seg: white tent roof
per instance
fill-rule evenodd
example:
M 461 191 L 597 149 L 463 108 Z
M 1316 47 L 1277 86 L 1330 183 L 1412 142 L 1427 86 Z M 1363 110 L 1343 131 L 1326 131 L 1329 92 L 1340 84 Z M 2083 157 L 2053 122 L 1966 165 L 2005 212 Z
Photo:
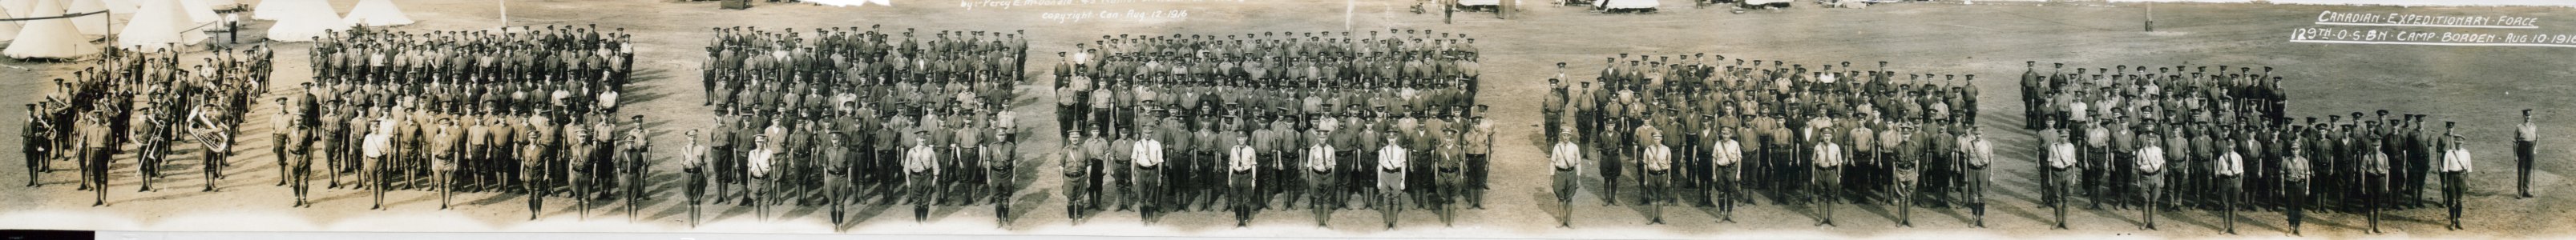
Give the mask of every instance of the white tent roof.
M 180 3 L 191 21 L 195 23 L 209 23 L 221 20 L 221 17 L 214 12 L 212 7 L 208 2 L 199 0 L 181 0 Z
M 6 9 L 8 14 L 15 16 L 28 16 L 35 4 L 36 0 L 0 0 L 0 9 Z
M 295 4 L 286 4 L 297 0 L 259 0 L 252 9 L 251 18 L 259 20 L 276 20 L 280 13 L 287 12 L 286 9 Z
M 279 7 L 292 12 L 277 12 L 278 21 L 269 29 L 267 37 L 272 41 L 295 42 L 312 41 L 314 37 L 324 36 L 327 30 L 345 31 L 350 27 L 327 3 L 319 0 L 292 0 L 292 2 L 281 2 Z
M 89 43 L 87 37 L 79 33 L 69 19 L 59 19 L 30 20 L 5 50 L 0 50 L 0 55 L 16 58 L 74 58 L 95 53 L 98 49 Z M 40 1 L 30 8 L 35 13 L 45 16 L 58 16 L 65 12 L 60 3 L 53 1 Z
M 140 10 L 140 4 L 137 3 L 137 0 L 104 0 L 105 7 L 110 10 L 115 14 L 121 14 L 130 15 Z
M 101 13 L 71 18 L 72 24 L 84 34 L 91 35 L 105 35 L 108 31 L 109 14 Z M 67 13 L 83 13 L 98 12 L 106 10 L 105 5 L 99 0 L 69 0 L 73 2 Z
M 185 17 L 178 0 L 147 0 L 153 3 L 143 8 L 145 12 L 139 13 L 118 36 L 117 47 L 131 50 L 146 51 L 165 49 L 174 45 L 191 45 L 203 40 L 207 37 L 203 32 L 193 30 L 198 24 L 190 22 Z
M 414 22 L 390 0 L 362 0 L 348 14 L 345 23 L 362 26 L 383 26 L 406 25 Z
M 15 35 L 19 33 L 21 29 L 21 23 L 12 21 L 14 22 L 0 22 L 0 41 L 7 41 L 15 39 Z M 17 15 L 9 11 L 0 11 L 0 18 L 16 18 Z

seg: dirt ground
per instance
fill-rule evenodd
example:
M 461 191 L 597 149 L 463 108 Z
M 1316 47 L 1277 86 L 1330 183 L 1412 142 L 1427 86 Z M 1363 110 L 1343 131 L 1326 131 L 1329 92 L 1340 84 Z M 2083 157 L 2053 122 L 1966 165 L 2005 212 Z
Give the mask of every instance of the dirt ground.
M 507 25 L 590 24 L 632 32 L 638 42 L 637 91 L 628 93 L 629 114 L 647 115 L 657 146 L 681 146 L 682 130 L 711 126 L 695 78 L 713 27 L 799 28 L 884 26 L 928 30 L 1030 31 L 1033 64 L 1059 61 L 1051 54 L 1108 34 L 1233 34 L 1281 31 L 1424 29 L 1469 34 L 1483 51 L 1487 98 L 1500 128 L 1489 209 L 1463 211 L 1451 225 L 1424 211 L 1407 211 L 1398 229 L 1381 229 L 1377 211 L 1342 211 L 1332 216 L 1332 227 L 1315 227 L 1310 213 L 1282 211 L 1265 212 L 1250 228 L 1237 228 L 1220 212 L 1181 213 L 1147 226 L 1131 212 L 1108 212 L 1079 223 L 1066 219 L 1051 150 L 1058 140 L 1044 133 L 1026 144 L 1024 169 L 1036 176 L 1013 204 L 1015 219 L 997 226 L 991 206 L 938 208 L 928 223 L 912 223 L 908 208 L 870 206 L 859 209 L 853 224 L 829 225 L 823 207 L 783 207 L 766 217 L 727 205 L 705 205 L 706 223 L 692 229 L 674 188 L 682 179 L 675 164 L 655 164 L 657 196 L 632 217 L 607 204 L 585 216 L 570 209 L 570 199 L 549 199 L 543 218 L 530 222 L 518 194 L 460 194 L 458 209 L 438 211 L 436 192 L 404 191 L 389 195 L 390 210 L 370 211 L 364 191 L 316 188 L 314 208 L 293 208 L 285 188 L 270 186 L 277 178 L 267 138 L 247 138 L 222 192 L 198 192 L 194 149 L 183 149 L 161 191 L 136 194 L 132 161 L 119 162 L 109 207 L 87 207 L 92 194 L 73 190 L 76 169 L 41 174 L 45 187 L 15 185 L 29 174 L 20 166 L 0 168 L 0 217 L 0 229 L 53 229 L 187 231 L 835 233 L 900 234 L 1015 234 L 1117 236 L 1591 238 L 2067 238 L 2090 237 L 2157 238 L 2288 237 L 2280 213 L 2248 212 L 2240 222 L 2242 235 L 2220 235 L 2221 218 L 2207 211 L 2181 211 L 2159 216 L 2163 231 L 2136 231 L 2137 213 L 2126 211 L 2078 211 L 2070 214 L 2073 230 L 2052 230 L 2029 166 L 2038 159 L 2030 133 L 2011 126 L 2021 121 L 2013 82 L 2025 60 L 2093 67 L 2120 65 L 2273 65 L 2287 80 L 2292 115 L 2305 116 L 2376 110 L 2432 114 L 2435 121 L 2458 121 L 2479 160 L 2471 181 L 2467 231 L 2444 230 L 2440 210 L 2395 211 L 2386 220 L 2388 235 L 2363 235 L 2364 217 L 2346 214 L 2312 214 L 2306 237 L 2532 238 L 2575 234 L 2569 178 L 2571 152 L 2559 135 L 2576 128 L 2570 106 L 2576 95 L 2576 48 L 2346 45 L 2287 42 L 2291 29 L 2310 26 L 2319 11 L 2468 15 L 2498 14 L 2542 19 L 2532 33 L 2576 34 L 2576 13 L 2553 7 L 2389 7 L 2240 4 L 2155 4 L 2156 32 L 2139 31 L 2148 9 L 2140 5 L 2011 3 L 2007 5 L 1938 3 L 1885 4 L 1865 9 L 1798 8 L 1737 14 L 1671 0 L 1657 13 L 1604 15 L 1570 7 L 1528 6 L 1517 19 L 1501 20 L 1484 13 L 1460 13 L 1454 23 L 1402 11 L 1406 2 L 1161 0 L 1083 5 L 966 9 L 954 1 L 895 1 L 900 7 L 841 8 L 803 5 L 761 5 L 749 10 L 719 10 L 713 2 L 551 0 L 509 2 Z M 1710 209 L 1668 208 L 1668 225 L 1646 225 L 1638 208 L 1600 206 L 1597 192 L 1586 192 L 1573 209 L 1575 228 L 1556 228 L 1553 218 L 1566 213 L 1547 191 L 1548 171 L 1536 139 L 1538 102 L 1554 62 L 1568 62 L 1575 78 L 1598 69 L 1598 59 L 1620 53 L 1663 55 L 1698 53 L 1811 64 L 1888 61 L 1901 73 L 1981 74 L 1984 117 L 2009 160 L 1996 163 L 1987 228 L 1968 228 L 1965 210 L 1921 209 L 1914 228 L 1897 227 L 1886 207 L 1840 205 L 1837 227 L 1813 227 L 1809 208 L 1765 202 L 1736 211 L 1737 223 L 1716 223 Z M 417 23 L 401 30 L 490 30 L 505 24 L 494 1 L 401 1 Z M 2511 198 L 2513 166 L 2509 149 L 2516 110 L 2537 108 L 2544 137 L 2532 199 Z M 0 60 L 1 104 L 16 107 L 37 100 L 55 79 L 82 65 Z M 307 81 L 306 43 L 276 43 L 279 86 Z M 1054 21 L 1046 13 L 1183 10 L 1186 18 Z M 1025 126 L 1036 132 L 1055 132 L 1046 103 L 1033 97 L 1012 101 Z M 247 136 L 263 136 L 271 129 L 260 123 L 244 128 Z M 677 148 L 654 149 L 655 156 L 677 157 Z M 1035 97 L 1051 86 L 1022 86 Z M 0 113 L 24 117 L 24 108 L 10 107 Z M 0 138 L 0 145 L 17 145 L 21 138 Z M 24 118 L 9 117 L 8 126 L 25 125 Z M 344 10 L 357 0 L 332 0 Z

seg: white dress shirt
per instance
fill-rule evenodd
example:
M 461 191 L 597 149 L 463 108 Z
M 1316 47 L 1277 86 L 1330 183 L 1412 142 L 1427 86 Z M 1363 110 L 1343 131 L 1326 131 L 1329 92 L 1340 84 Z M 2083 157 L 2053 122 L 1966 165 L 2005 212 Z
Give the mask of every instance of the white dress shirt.
M 1134 165 L 1141 167 L 1155 167 L 1164 161 L 1162 143 L 1157 140 L 1148 138 L 1138 141 L 1136 141 L 1130 155 Z
M 748 152 L 748 168 L 750 176 L 755 177 L 766 177 L 770 170 L 771 161 L 775 154 L 773 151 L 767 148 L 758 148 Z
M 1229 170 L 1240 172 L 1253 170 L 1259 166 L 1257 160 L 1257 152 L 1251 147 L 1247 145 L 1237 145 L 1231 149 L 1229 157 Z
M 1661 171 L 1669 169 L 1672 161 L 1671 157 L 1672 151 L 1670 147 L 1658 144 L 1656 145 L 1651 145 L 1645 150 L 1644 154 L 1645 158 L 1644 165 L 1645 170 L 1654 171 Z
M 1578 146 L 1569 141 L 1562 141 L 1553 146 L 1550 153 L 1550 159 L 1552 164 L 1556 169 L 1561 170 L 1579 171 L 1583 154 Z
M 2443 163 L 2440 172 L 2473 172 L 2471 156 L 2469 152 L 2463 148 L 2456 147 L 2447 151 L 2443 155 Z
M 1337 150 L 1332 146 L 1327 144 L 1322 144 L 1322 141 L 1318 141 L 1318 144 L 1311 146 L 1307 153 L 1307 160 L 1308 166 L 1312 171 L 1325 172 L 1332 170 L 1338 158 L 1334 155 Z

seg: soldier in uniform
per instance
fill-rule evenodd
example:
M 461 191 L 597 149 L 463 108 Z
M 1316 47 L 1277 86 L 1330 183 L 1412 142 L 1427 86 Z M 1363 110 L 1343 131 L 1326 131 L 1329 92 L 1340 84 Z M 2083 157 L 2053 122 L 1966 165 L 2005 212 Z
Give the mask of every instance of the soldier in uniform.
M 535 220 L 542 212 L 543 200 L 550 190 L 544 182 L 544 178 L 547 153 L 543 143 L 542 130 L 532 129 L 526 129 L 527 133 L 519 135 L 527 139 L 518 152 L 521 165 L 519 179 L 527 198 L 530 220 Z
M 823 168 L 823 174 L 830 175 L 822 179 L 824 200 L 830 207 L 830 219 L 834 226 L 840 226 L 845 215 L 843 210 L 854 181 L 850 181 L 852 173 L 849 167 L 855 160 L 848 155 L 847 142 L 848 137 L 843 132 L 829 132 L 822 146 L 817 147 L 820 153 L 815 155 L 816 159 L 810 167 Z
M 2451 135 L 2451 144 L 2444 150 L 2441 170 L 2443 185 L 2444 204 L 2448 209 L 2448 229 L 2461 230 L 2465 229 L 2460 220 L 2464 207 L 2464 193 L 2466 189 L 2465 174 L 2473 171 L 2471 155 L 2465 148 L 2465 140 L 2461 136 Z M 2453 124 L 2446 121 L 2446 127 Z
M 441 210 L 447 209 L 452 199 L 455 186 L 456 171 L 460 163 L 457 154 L 457 144 L 463 141 L 461 137 L 462 133 L 457 131 L 452 119 L 442 118 L 438 120 L 439 125 L 429 143 L 427 143 L 434 175 L 433 179 L 440 190 L 441 202 Z
M 1317 127 L 1306 135 L 1308 145 L 1303 152 L 1304 162 L 1307 172 L 1305 178 L 1307 185 L 1307 194 L 1308 206 L 1315 214 L 1318 227 L 1326 226 L 1330 219 L 1331 213 L 1342 203 L 1337 196 L 1347 195 L 1336 183 L 1340 179 L 1336 174 L 1337 151 L 1330 142 L 1325 129 Z M 1318 125 L 1325 121 L 1318 120 Z
M 1458 140 L 1458 131 L 1453 128 L 1442 128 L 1441 143 L 1433 153 L 1435 159 L 1432 168 L 1436 169 L 1435 176 L 1436 180 L 1432 194 L 1434 197 L 1432 203 L 1437 206 L 1437 212 L 1443 219 L 1444 224 L 1454 222 L 1455 213 L 1459 203 L 1458 198 L 1467 197 L 1466 193 L 1474 187 L 1466 182 L 1465 167 L 1467 160 Z
M 1153 136 L 1157 132 L 1155 128 L 1138 128 L 1141 132 L 1140 137 L 1136 138 L 1132 148 L 1128 149 L 1133 167 L 1134 189 L 1134 203 L 1140 207 L 1140 216 L 1148 223 L 1154 222 L 1156 216 L 1168 203 L 1166 177 L 1162 164 L 1165 160 L 1165 146 L 1161 140 Z M 1158 116 L 1167 115 L 1160 111 L 1154 111 Z
M 1711 138 L 1718 139 L 1712 143 L 1710 163 L 1713 168 L 1710 172 L 1715 180 L 1707 187 L 1716 189 L 1706 192 L 1712 192 L 1719 195 L 1709 197 L 1716 202 L 1719 213 L 1719 222 L 1732 222 L 1732 212 L 1736 203 L 1745 195 L 1741 186 L 1741 171 L 1740 163 L 1747 161 L 1741 138 L 1737 133 L 1738 129 L 1731 126 L 1721 127 Z
M 2360 181 L 2358 188 L 2360 192 L 2359 196 L 2362 206 L 2368 213 L 2369 233 L 2383 233 L 2379 228 L 2382 209 L 2389 205 L 2383 201 L 2383 195 L 2390 193 L 2386 189 L 2388 185 L 2388 155 L 2382 150 L 2384 142 L 2379 141 L 2377 136 L 2367 136 L 2354 140 L 2361 143 L 2362 147 L 2354 150 L 2360 151 L 2359 161 Z M 2381 130 L 2377 122 L 2372 120 L 2370 129 L 2358 134 L 2375 134 Z
M 1883 139 L 1879 141 L 1901 142 L 1897 143 L 1899 147 L 1889 152 L 1899 152 L 1898 157 L 1888 158 L 1886 163 L 1892 174 L 1891 189 L 1893 196 L 1893 202 L 1898 208 L 1899 225 L 1913 227 L 1910 223 L 1911 206 L 1915 205 L 1914 199 L 1919 197 L 1917 188 L 1922 170 L 1926 167 L 1927 156 L 1919 154 L 1930 147 L 1931 142 L 1918 139 L 1913 135 L 1919 131 L 1911 126 L 1901 126 L 1891 130 L 1896 133 L 1895 138 Z M 1829 191 L 1840 189 L 1825 189 Z M 1820 155 L 1829 153 L 1819 152 Z
M 1971 126 L 1967 146 L 1967 166 L 1965 172 L 1964 193 L 1967 203 L 1975 217 L 1974 226 L 1981 228 L 1985 227 L 1983 219 L 1986 209 L 1986 204 L 1983 194 L 1990 180 L 1986 169 L 1997 157 L 1991 142 L 1983 137 L 1982 126 Z
M 2141 132 L 2141 147 L 2135 151 L 2136 185 L 2138 189 L 2138 197 L 2143 200 L 2141 211 L 2143 221 L 2141 230 L 2157 230 L 2154 218 L 2163 207 L 2162 201 L 2162 191 L 2165 185 L 2165 179 L 2161 174 L 2166 165 L 2167 157 L 2163 142 L 2156 132 Z
M 280 177 L 289 183 L 295 199 L 294 206 L 299 207 L 307 206 L 307 191 L 309 187 L 310 167 L 312 160 L 309 155 L 314 144 L 311 140 L 309 130 L 302 121 L 286 120 L 278 120 L 288 123 L 289 127 L 277 129 L 285 133 L 276 144 L 284 146 L 281 157 L 285 163 L 280 166 L 287 171 Z
M 1001 119 L 990 119 L 988 125 L 993 127 L 982 132 L 992 135 L 986 136 L 984 146 L 979 147 L 982 151 L 982 165 L 988 176 L 985 180 L 993 198 L 991 200 L 997 214 L 997 224 L 1006 224 L 1010 218 L 1011 199 L 1016 193 L 1015 168 L 1018 164 L 1017 143 L 1015 134 L 1017 129 L 1000 125 Z
M 54 155 L 59 153 L 54 144 L 54 130 L 58 123 L 52 123 L 48 110 L 35 104 L 28 104 L 28 116 L 25 120 L 29 123 L 21 130 L 24 154 L 23 159 L 26 165 L 28 180 L 26 186 L 32 188 L 40 186 L 40 179 L 45 172 L 50 171 L 50 164 Z M 279 145 L 277 152 L 282 164 L 285 156 L 282 151 L 283 145 Z M 283 135 L 283 128 L 280 128 L 278 135 Z M 39 103 L 50 105 L 49 101 Z M 282 140 L 284 137 L 276 137 Z
M 1097 190 L 1093 186 L 1097 181 L 1092 174 L 1092 168 L 1094 159 L 1084 147 L 1091 142 L 1084 136 L 1083 131 L 1073 131 L 1069 130 L 1062 134 L 1066 137 L 1061 146 L 1062 156 L 1058 159 L 1059 171 L 1065 177 L 1062 182 L 1067 205 L 1068 218 L 1078 221 L 1083 219 L 1082 215 L 1085 209 L 1096 204 Z
M 1674 195 L 1670 193 L 1673 175 L 1668 173 L 1673 163 L 1672 148 L 1663 144 L 1665 137 L 1660 131 L 1650 131 L 1645 134 L 1650 138 L 1638 144 L 1644 144 L 1644 149 L 1641 153 L 1643 169 L 1646 174 L 1640 176 L 1643 183 L 1645 198 L 1640 204 L 1646 205 L 1649 220 L 1649 224 L 1663 224 L 1662 206 L 1673 201 Z
M 1814 159 L 1815 171 L 1813 178 L 1817 185 L 1814 196 L 1818 201 L 1817 206 L 1820 221 L 1817 226 L 1832 226 L 1832 205 L 1841 201 L 1840 171 L 1839 167 L 1847 160 L 1843 156 L 1843 147 L 1834 141 L 1817 141 L 1812 154 Z M 1817 132 L 1816 139 L 1832 139 L 1833 134 L 1829 131 Z
M 745 190 L 749 192 L 750 197 L 740 204 L 752 205 L 756 212 L 756 218 L 765 220 L 771 204 L 777 204 L 779 180 L 771 177 L 772 168 L 780 153 L 768 143 L 771 141 L 767 135 L 758 135 L 753 138 L 753 149 L 746 154 L 746 175 L 750 178 L 745 181 L 747 185 Z
M 2282 190 L 2287 206 L 2283 209 L 2291 234 L 2300 236 L 2301 224 L 2304 220 L 2304 214 L 2308 201 L 2310 180 L 2313 173 L 2309 158 L 2305 150 L 2305 143 L 2311 139 L 2301 139 L 2286 142 L 2289 151 L 2282 162 L 2283 184 Z M 2303 132 L 2308 131 L 2294 125 L 2292 132 Z M 2305 133 L 2295 133 L 2304 136 Z
M 1230 210 L 1234 212 L 1238 228 L 1246 226 L 1252 215 L 1256 212 L 1258 195 L 1257 182 L 1259 171 L 1259 152 L 1247 144 L 1251 140 L 1244 136 L 1235 136 L 1233 146 L 1229 148 L 1226 163 L 1230 189 L 1229 193 L 1231 206 Z
M 1554 170 L 1553 190 L 1564 214 L 1557 216 L 1561 226 L 1569 228 L 1573 213 L 1572 203 L 1580 185 L 1580 165 L 1584 160 L 1585 154 L 1580 146 L 1575 143 L 1579 141 L 1575 128 L 1562 128 L 1551 140 L 1554 144 L 1550 149 L 1550 160 Z
M 1465 166 L 1466 180 L 1470 186 L 1464 188 L 1464 197 L 1471 207 L 1477 209 L 1483 209 L 1482 204 L 1486 191 L 1491 188 L 1488 182 L 1491 169 L 1491 156 L 1495 131 L 1493 122 L 1484 116 L 1490 106 L 1482 105 L 1476 105 L 1477 112 L 1469 118 L 1470 124 L 1464 136 Z
M 2514 150 L 2516 157 L 2516 188 L 2517 198 L 2530 198 L 2534 196 L 2530 192 L 2532 170 L 2535 162 L 2535 143 L 2537 139 L 2537 126 L 2533 121 L 2533 116 L 2530 109 L 2522 110 L 2523 122 L 2517 126 Z
M 683 134 L 689 141 L 682 151 L 682 158 L 680 158 L 683 173 L 687 175 L 687 180 L 681 187 L 690 212 L 689 221 L 692 227 L 696 226 L 701 218 L 701 207 L 708 182 L 707 171 L 709 171 L 707 164 L 713 156 L 709 147 L 701 145 L 698 140 L 699 130 L 692 129 Z
M 2235 234 L 2235 221 L 2238 217 L 2236 213 L 2241 196 L 2243 167 L 2244 163 L 2243 156 L 2234 144 L 2219 144 L 2217 150 L 2222 154 L 2216 159 L 2217 190 L 2216 194 L 2220 201 L 2221 210 L 2224 212 L 2225 232 L 2229 234 Z M 2238 139 L 2228 139 L 2221 142 Z
M 1372 195 L 1377 195 L 1378 203 L 1372 205 L 1383 214 L 1382 218 L 1387 229 L 1393 229 L 1398 221 L 1397 217 L 1403 209 L 1402 204 L 1404 198 L 1400 197 L 1406 189 L 1406 166 L 1410 150 L 1399 144 L 1397 133 L 1390 131 L 1385 134 L 1384 146 L 1380 147 L 1377 154 L 1379 170 L 1377 174 L 1377 192 Z
M 906 182 L 907 189 L 904 197 L 914 205 L 914 214 L 917 222 L 925 220 L 929 212 L 929 207 L 935 199 L 935 192 L 939 190 L 938 173 L 938 154 L 925 137 L 928 131 L 914 131 L 911 135 L 913 146 L 906 150 L 902 164 L 907 175 Z
M 2066 229 L 2066 209 L 2068 201 L 2067 190 L 2072 184 L 2071 168 L 2075 165 L 2076 159 L 2075 154 L 2076 148 L 2069 140 L 2052 137 L 2048 141 L 2046 165 L 2050 173 L 2044 174 L 2044 181 L 2050 184 L 2047 188 L 2048 195 L 2057 200 L 2051 203 L 2056 221 L 2054 229 Z M 2066 125 L 2052 119 L 2049 125 L 2058 127 L 2051 130 L 2053 132 L 2062 132 Z
M 629 126 L 621 140 L 616 146 L 619 150 L 619 170 L 623 170 L 624 183 L 619 185 L 623 187 L 622 192 L 627 203 L 626 210 L 632 221 L 637 215 L 640 200 L 646 200 L 644 186 L 648 184 L 646 177 L 648 173 L 649 159 L 647 155 L 650 145 L 641 114 L 630 117 Z
M 392 141 L 391 124 L 380 118 L 375 120 L 371 120 L 369 126 L 385 126 L 372 128 L 373 130 L 364 137 L 362 149 L 365 159 L 361 162 L 363 174 L 361 182 L 366 183 L 365 187 L 373 193 L 373 204 L 371 210 L 382 210 L 384 195 L 393 180 L 388 174 L 387 165 L 389 156 L 395 151 Z

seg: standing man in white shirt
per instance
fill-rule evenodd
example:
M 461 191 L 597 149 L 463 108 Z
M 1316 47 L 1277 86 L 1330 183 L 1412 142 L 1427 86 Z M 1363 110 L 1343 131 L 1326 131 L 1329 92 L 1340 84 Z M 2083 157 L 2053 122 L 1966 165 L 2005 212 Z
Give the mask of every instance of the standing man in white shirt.
M 689 220 L 692 227 L 696 226 L 699 220 L 701 212 L 699 207 L 704 196 L 704 190 L 707 184 L 706 159 L 710 157 L 709 148 L 700 144 L 698 140 L 698 131 L 693 129 L 684 133 L 689 142 L 684 148 L 680 160 L 682 171 L 688 175 L 682 191 L 690 212 Z
M 1309 146 L 1306 151 L 1305 162 L 1310 172 L 1306 175 L 1308 190 L 1309 207 L 1315 212 L 1317 224 L 1321 228 L 1329 222 L 1331 213 L 1342 204 L 1338 197 L 1348 195 L 1335 185 L 1340 177 L 1335 175 L 1337 157 L 1335 155 L 1337 151 L 1329 141 L 1329 134 L 1323 129 L 1319 128 L 1309 134 Z
M 1227 160 L 1228 182 L 1231 188 L 1230 200 L 1231 208 L 1235 215 L 1238 228 L 1246 226 L 1258 207 L 1265 204 L 1257 202 L 1260 195 L 1257 182 L 1259 169 L 1258 152 L 1248 144 L 1249 137 L 1239 135 L 1234 137 L 1234 144 L 1228 151 Z
M 1398 221 L 1398 217 L 1403 208 L 1404 199 L 1399 195 L 1404 193 L 1406 180 L 1405 176 L 1409 150 L 1403 147 L 1397 133 L 1390 131 L 1383 135 L 1386 139 L 1383 146 L 1378 149 L 1378 164 L 1380 168 L 1376 174 L 1378 181 L 1377 192 L 1372 195 L 1377 196 L 1378 203 L 1371 205 L 1382 213 L 1382 219 L 1387 229 L 1393 229 Z
M 2441 171 L 2444 187 L 2443 192 L 2445 201 L 2444 203 L 2448 210 L 2449 229 L 2456 230 L 2465 229 L 2460 220 L 2464 207 L 2462 198 L 2466 188 L 2464 175 L 2473 171 L 2471 156 L 2464 146 L 2465 141 L 2461 136 L 2452 135 L 2453 143 L 2443 154 Z
M 364 136 L 362 148 L 365 159 L 362 163 L 363 172 L 365 176 L 363 181 L 368 183 L 367 187 L 373 194 L 373 204 L 371 210 L 382 210 L 384 195 L 391 179 L 385 176 L 386 158 L 392 150 L 390 128 L 380 126 Z M 381 125 L 385 123 L 384 119 L 371 120 L 372 125 Z
M 2141 148 L 2134 151 L 2138 196 L 2143 201 L 2141 210 L 2143 222 L 2141 230 L 2153 230 L 2157 229 L 2154 217 L 2162 207 L 2158 194 L 2162 192 L 2165 183 L 2161 173 L 2165 166 L 2167 160 L 2161 138 L 2154 132 L 2144 132 L 2138 140 L 2142 141 Z
M 2517 175 L 2516 182 L 2517 198 L 2530 198 L 2534 196 L 2530 193 L 2531 176 L 2535 162 L 2536 125 L 2533 121 L 2531 109 L 2522 109 L 2523 122 L 2518 126 L 2514 150 L 2517 157 Z
M 1650 141 L 1638 143 L 1645 146 L 1642 155 L 1642 167 L 1646 174 L 1641 177 L 1646 196 L 1642 204 L 1648 207 L 1647 214 L 1651 224 L 1662 224 L 1662 206 L 1673 199 L 1670 188 L 1672 175 L 1668 174 L 1672 164 L 1672 149 L 1662 143 L 1665 136 L 1660 132 L 1650 132 Z
M 1132 160 L 1135 192 L 1137 197 L 1133 200 L 1137 205 L 1141 205 L 1140 216 L 1145 222 L 1152 223 L 1161 206 L 1165 203 L 1164 175 L 1160 168 L 1164 160 L 1164 144 L 1155 137 L 1155 128 L 1139 128 L 1142 132 L 1134 143 L 1129 155 Z
M 2055 229 L 2067 229 L 2065 220 L 2067 203 L 2071 201 L 2066 191 L 2072 184 L 2070 172 L 2075 163 L 2075 156 L 2076 148 L 2069 140 L 2051 137 L 2048 141 L 2046 160 L 2049 173 L 2044 174 L 2044 181 L 2050 185 L 2047 189 L 2047 195 L 2052 196 L 2057 200 L 2050 204 L 2054 210 L 2054 216 L 2056 220 Z M 2063 127 L 2070 126 L 2052 120 L 2050 125 L 2059 127 L 2055 131 L 2063 131 Z
M 758 215 L 754 218 L 765 220 L 768 212 L 771 198 L 777 197 L 773 194 L 775 184 L 768 176 L 771 170 L 772 161 L 777 152 L 768 144 L 769 140 L 767 135 L 754 135 L 754 149 L 747 153 L 747 175 L 752 179 L 745 182 L 752 185 L 745 188 L 751 192 L 750 200 L 743 203 L 753 205 Z
M 1742 142 L 1737 139 L 1734 127 L 1723 127 L 1714 135 L 1707 135 L 1718 140 L 1713 145 L 1711 164 L 1714 168 L 1710 173 L 1715 180 L 1713 187 L 1718 189 L 1711 191 L 1722 195 L 1710 197 L 1716 202 L 1719 209 L 1719 222 L 1732 222 L 1732 211 L 1740 193 L 1740 170 L 1737 164 L 1744 160 Z
M 1840 167 L 1845 161 L 1842 151 L 1843 147 L 1833 141 L 1815 141 L 1819 143 L 1813 150 L 1815 173 L 1812 181 L 1816 182 L 1816 208 L 1821 221 L 1815 225 L 1822 226 L 1833 226 L 1832 217 L 1832 206 L 1842 198 L 1840 191 Z M 1832 139 L 1833 134 L 1829 131 L 1818 131 L 1815 139 Z
M 2220 198 L 2225 225 L 2225 232 L 2232 235 L 2236 234 L 2235 229 L 2237 214 L 2238 202 L 2241 198 L 2241 193 L 2243 168 L 2243 149 L 2237 149 L 2237 144 L 2216 144 L 2221 155 L 2217 159 L 2217 167 L 2218 187 L 2216 195 Z M 2223 139 L 2217 142 L 2228 142 L 2243 141 L 2243 139 Z M 2235 127 L 2223 127 L 2233 131 Z
M 929 131 L 914 131 L 911 135 L 913 145 L 906 150 L 904 159 L 901 164 L 907 174 L 906 183 L 908 190 L 903 197 L 909 200 L 914 206 L 914 214 L 918 223 L 925 220 L 929 211 L 929 204 L 934 200 L 935 186 L 940 184 L 937 180 L 937 171 L 935 167 L 938 162 L 936 148 L 929 145 L 925 137 Z M 756 142 L 754 146 L 766 146 Z
M 1550 148 L 1550 162 L 1554 170 L 1553 191 L 1564 213 L 1557 217 L 1560 222 L 1560 227 L 1570 228 L 1571 217 L 1574 213 L 1572 209 L 1574 196 L 1579 191 L 1580 179 L 1580 168 L 1584 155 L 1580 146 L 1574 143 L 1579 141 L 1575 130 L 1571 128 L 1560 128 L 1559 132 L 1551 140 L 1556 143 Z
M 1967 179 L 1964 194 L 1975 218 L 1974 226 L 1981 228 L 1985 227 L 1983 219 L 1986 208 L 1986 203 L 1983 197 L 1983 193 L 1990 180 L 1986 169 L 1996 157 L 1991 141 L 1982 137 L 1982 126 L 1970 127 L 1969 144 L 1968 165 L 1964 175 Z

